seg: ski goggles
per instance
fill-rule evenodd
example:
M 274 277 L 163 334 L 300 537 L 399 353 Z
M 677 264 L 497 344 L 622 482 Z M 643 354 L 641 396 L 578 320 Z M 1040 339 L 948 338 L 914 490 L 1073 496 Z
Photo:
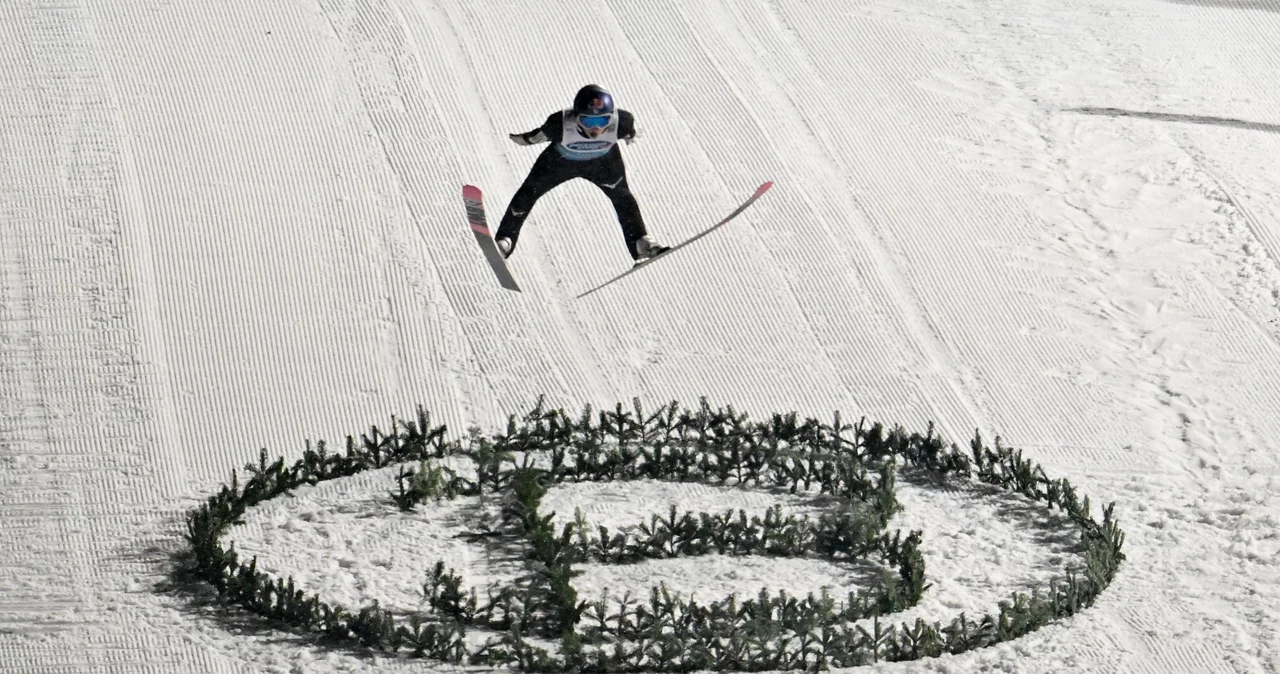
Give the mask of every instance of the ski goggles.
M 581 126 L 586 129 L 602 129 L 607 127 L 611 121 L 612 116 L 607 114 L 605 115 L 591 115 L 579 116 L 578 121 Z

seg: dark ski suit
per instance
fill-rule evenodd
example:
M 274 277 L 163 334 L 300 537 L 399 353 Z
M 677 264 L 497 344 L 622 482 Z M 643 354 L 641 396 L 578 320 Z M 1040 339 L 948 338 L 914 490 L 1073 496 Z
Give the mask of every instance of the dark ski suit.
M 584 137 L 577 128 L 576 117 L 570 109 L 553 113 L 540 128 L 520 134 L 511 134 L 512 140 L 523 145 L 550 142 L 550 146 L 539 155 L 523 183 L 513 197 L 502 219 L 494 238 L 510 238 L 514 247 L 525 219 L 538 199 L 556 186 L 575 178 L 584 178 L 599 187 L 610 200 L 615 210 L 629 252 L 634 259 L 638 258 L 636 241 L 647 234 L 636 199 L 628 187 L 625 169 L 618 142 L 635 138 L 634 117 L 630 112 L 619 109 L 614 114 L 614 119 L 599 137 Z

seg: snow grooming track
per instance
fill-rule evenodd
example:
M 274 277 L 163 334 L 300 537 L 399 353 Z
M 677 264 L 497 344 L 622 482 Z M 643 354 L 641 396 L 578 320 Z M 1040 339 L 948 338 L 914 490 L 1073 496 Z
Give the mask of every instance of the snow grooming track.
M 768 247 L 779 266 L 796 270 L 787 275 L 791 297 L 845 382 L 863 409 L 880 410 L 874 399 L 863 399 L 889 390 L 897 400 L 916 400 L 921 388 L 918 372 L 942 370 L 931 336 L 912 321 L 916 304 L 895 273 L 884 249 L 869 238 L 865 221 L 848 226 L 844 221 L 863 212 L 854 198 L 845 195 L 849 183 L 820 179 L 843 172 L 838 163 L 829 161 L 820 167 L 812 160 L 791 168 L 802 203 L 792 206 L 780 225 L 762 231 L 761 238 L 783 244 Z M 749 128 L 734 129 L 757 143 L 773 145 L 777 160 L 795 165 L 795 158 L 831 156 L 814 125 L 801 101 L 781 90 L 782 82 L 796 82 L 796 70 L 809 74 L 811 64 L 801 50 L 791 49 L 792 44 L 766 46 L 746 40 L 752 36 L 743 23 L 771 15 L 767 12 L 737 10 L 734 16 L 700 15 L 695 26 L 684 17 L 681 34 L 689 36 L 714 68 L 702 81 L 722 80 L 735 92 L 730 105 L 752 120 Z M 981 416 L 949 377 L 939 401 L 928 395 L 920 402 L 926 409 L 891 412 L 906 420 L 937 420 L 949 432 L 952 418 L 972 420 L 959 428 L 981 423 Z M 777 67 L 785 73 L 756 72 L 747 89 L 771 94 L 772 117 L 760 119 L 758 99 L 750 105 L 716 59 L 726 59 L 734 73 L 757 70 L 756 60 L 742 55 L 763 53 L 793 57 L 800 63 L 788 69 L 789 58 L 776 59 Z M 858 242 L 852 255 L 854 263 L 839 285 L 809 271 L 813 267 L 842 270 L 849 261 L 830 254 L 830 250 L 847 254 L 843 238 L 831 226 L 846 225 L 847 234 Z M 901 370 L 869 385 L 854 378 L 863 367 L 850 367 L 850 356 L 865 362 L 900 363 Z M 833 359 L 830 351 L 849 352 L 845 340 L 848 334 L 871 333 L 854 353 Z M 897 312 L 876 315 L 868 322 L 865 314 L 848 311 L 848 301 L 859 297 L 858 309 L 871 313 L 876 306 L 897 307 Z M 777 133 L 792 128 L 794 119 L 804 124 L 804 136 Z M 822 92 L 826 85 L 814 77 L 799 86 Z M 832 324 L 836 316 L 862 320 L 853 325 Z M 822 225 L 819 232 L 803 232 L 800 223 Z M 939 405 L 961 410 L 959 414 L 940 413 Z M 802 151 L 779 144 L 803 141 Z M 817 211 L 822 208 L 834 215 L 829 219 Z M 737 148 L 716 148 L 730 154 Z M 729 4 L 721 11 L 734 11 Z M 707 37 L 697 37 L 705 28 Z
M 136 546 L 154 544 L 153 513 L 183 491 L 186 471 L 166 449 L 172 439 L 172 403 L 163 367 L 163 335 L 155 320 L 151 256 L 114 84 L 95 56 L 100 44 L 84 5 L 60 2 L 57 7 L 11 6 L 0 12 L 0 43 L 10 48 L 0 73 L 0 215 L 0 493 L 0 668 L 29 672 L 32 662 L 66 671 L 99 671 L 112 667 L 143 667 L 155 660 L 150 649 L 170 651 L 174 660 L 193 666 L 206 661 L 175 633 L 154 637 L 131 630 L 129 615 L 107 615 L 102 607 L 117 608 L 135 577 L 149 573 L 151 561 L 131 551 Z
M 1205 189 L 1206 197 L 1223 203 L 1219 211 L 1227 223 L 1216 232 L 1222 243 L 1215 248 L 1228 264 L 1220 265 L 1235 270 L 1230 280 L 1218 280 L 1217 284 L 1229 284 L 1234 292 L 1223 296 L 1249 320 L 1274 351 L 1273 356 L 1280 356 L 1280 221 L 1270 228 L 1252 214 L 1235 194 L 1240 188 L 1228 188 L 1227 176 L 1193 145 L 1183 147 L 1213 183 Z
M 496 87 L 508 69 L 487 64 L 474 51 L 465 31 L 475 31 L 478 23 L 496 18 L 494 12 L 478 11 L 472 3 L 441 3 L 431 8 L 410 2 L 403 11 L 407 31 L 421 44 L 432 45 L 428 53 L 433 62 L 422 74 L 434 95 L 434 106 L 441 120 L 452 127 L 450 138 L 462 138 L 464 143 L 454 142 L 453 149 L 462 176 L 502 176 L 503 181 L 487 180 L 480 186 L 485 194 L 490 231 L 496 231 L 505 210 L 506 198 L 514 189 L 499 191 L 486 186 L 515 185 L 523 177 L 525 161 L 518 168 L 508 155 L 506 162 L 491 159 L 511 147 L 504 127 L 524 129 L 543 119 L 541 115 L 513 116 L 503 110 L 520 109 L 510 98 L 527 95 L 520 87 L 506 93 Z M 554 364 L 556 376 L 565 382 L 564 390 L 576 395 L 605 396 L 597 384 L 610 376 L 602 361 L 563 357 L 584 352 L 576 328 L 565 314 L 568 310 L 540 288 L 558 280 L 553 273 L 558 255 L 538 256 L 538 245 L 522 239 L 521 255 L 507 264 L 531 258 L 544 264 L 517 266 L 519 277 L 532 281 L 523 291 L 539 306 L 522 317 L 526 320 L 544 319 L 542 343 L 558 346 L 547 357 L 564 359 Z M 525 149 L 514 154 L 526 160 L 537 155 Z M 539 213 L 544 213 L 553 199 L 539 205 Z M 479 123 L 482 114 L 487 123 Z M 546 391 L 554 398 L 556 391 Z M 577 244 L 579 236 L 570 239 Z
M 278 437 L 294 443 L 308 425 L 303 420 L 376 416 L 410 392 L 419 400 L 458 400 L 450 379 L 435 372 L 463 359 L 450 342 L 458 321 L 423 321 L 419 294 L 431 294 L 430 284 L 416 283 L 387 261 L 402 253 L 383 227 L 403 215 L 384 195 L 394 188 L 379 168 L 351 95 L 350 74 L 330 43 L 316 38 L 328 34 L 325 19 L 312 4 L 272 3 L 227 17 L 217 8 L 152 7 L 122 1 L 94 7 L 107 61 L 121 84 L 119 98 L 130 114 L 135 166 L 155 254 L 159 312 L 168 330 L 169 372 L 181 403 L 174 429 L 222 451 L 191 451 L 193 476 L 222 475 L 230 451 L 236 462 Z M 236 423 L 208 410 L 226 409 Z
M 697 27 L 690 24 L 679 8 L 661 3 L 610 3 L 610 14 L 652 82 L 680 113 L 681 126 L 676 133 L 699 151 L 695 159 L 676 159 L 697 166 L 689 171 L 701 173 L 726 192 L 745 175 L 773 175 L 777 169 L 757 157 L 734 156 L 711 144 L 719 137 L 749 138 L 752 143 L 762 140 L 753 132 L 761 126 L 698 38 Z M 765 306 L 785 305 L 788 310 L 782 325 L 803 324 L 805 336 L 792 332 L 783 338 L 804 355 L 806 374 L 812 379 L 834 379 L 823 383 L 838 390 L 836 400 L 862 403 L 840 379 L 838 364 L 828 358 L 804 308 L 795 301 L 794 292 L 782 296 L 778 289 L 794 282 L 775 267 L 769 285 L 744 287 L 727 275 L 707 270 L 736 272 L 735 277 L 757 257 L 772 256 L 758 235 L 750 237 L 751 222 L 772 220 L 783 214 L 762 204 L 747 212 L 716 239 L 702 244 L 700 251 L 690 250 L 681 269 L 692 269 L 693 278 L 682 285 L 712 292 L 712 306 L 739 313 L 739 319 L 769 314 Z M 754 239 L 750 254 L 741 252 L 742 244 L 725 251 L 723 240 L 738 240 Z M 714 264 L 697 265 L 689 260 L 692 256 L 709 257 L 719 249 Z M 687 171 L 679 169 L 665 172 L 677 182 Z M 695 78 L 687 75 L 700 71 L 712 77 Z M 672 241 L 683 240 L 691 231 L 672 237 Z M 689 185 L 681 188 L 673 185 L 673 189 L 689 192 Z M 713 129 L 715 133 L 704 133 L 701 129 Z M 670 269 L 667 274 L 681 273 Z
M 345 46 L 363 106 L 363 111 L 381 148 L 386 170 L 392 175 L 408 218 L 402 225 L 417 231 L 421 256 L 434 267 L 434 272 L 417 271 L 434 276 L 449 307 L 449 322 L 463 325 L 467 361 L 480 372 L 477 378 L 488 390 L 467 392 L 473 414 L 490 415 L 504 403 L 511 404 L 523 394 L 511 394 L 509 384 L 486 375 L 495 369 L 491 360 L 500 354 L 535 367 L 546 364 L 535 343 L 515 343 L 515 352 L 507 352 L 505 336 L 518 333 L 517 316 L 481 282 L 480 267 L 474 265 L 475 247 L 458 235 L 464 224 L 457 195 L 460 167 L 457 152 L 438 106 L 437 93 L 424 88 L 425 69 L 394 0 L 359 0 L 350 3 L 333 0 L 320 3 L 337 39 Z
M 1083 428 L 1044 428 L 1041 418 L 999 418 L 990 412 L 994 400 L 1008 410 L 1013 396 L 1035 391 L 1061 409 L 1078 409 L 1079 392 L 1028 379 L 1022 374 L 1062 365 L 1074 354 L 1055 353 L 1017 334 L 983 330 L 980 326 L 1007 324 L 1054 330 L 1055 318 L 1016 294 L 998 306 L 961 300 L 957 292 L 974 298 L 993 284 L 1009 284 L 1025 293 L 1048 285 L 1028 269 L 1011 276 L 995 265 L 991 239 L 1026 236 L 1031 220 L 1025 207 L 1010 199 L 992 200 L 963 173 L 937 161 L 938 148 L 919 139 L 975 133 L 952 128 L 950 104 L 912 85 L 927 74 L 937 56 L 905 26 L 876 18 L 857 22 L 822 4 L 793 11 L 763 6 L 735 11 L 728 4 L 702 3 L 686 9 L 621 2 L 612 8 L 630 42 L 693 130 L 715 129 L 715 134 L 691 132 L 717 171 L 737 174 L 761 165 L 760 148 L 772 148 L 772 160 L 790 169 L 777 177 L 785 187 L 770 205 L 749 219 L 777 269 L 785 270 L 789 298 L 820 345 L 821 356 L 859 405 L 876 416 L 920 424 L 933 419 L 952 437 L 964 437 L 974 425 L 1027 438 L 1068 435 L 1072 444 L 1102 446 L 1105 440 Z M 869 77 L 855 84 L 854 107 L 824 105 L 823 94 L 837 89 L 827 82 L 854 77 Z M 832 22 L 839 22 L 842 33 L 856 36 L 856 51 L 848 54 L 819 38 L 830 33 Z M 999 372 L 994 389 L 981 381 L 975 371 Z M 758 301 L 777 304 L 776 292 L 765 292 Z M 738 91 L 751 91 L 754 98 L 749 110 Z M 852 62 L 884 64 L 871 71 Z M 739 305 L 749 300 L 736 292 L 731 303 Z M 886 166 L 903 166 L 903 174 L 884 170 Z M 898 404 L 876 404 L 880 394 Z
M 543 391 L 553 404 L 708 397 L 758 409 L 795 409 L 825 418 L 833 408 L 916 429 L 930 419 L 962 443 L 975 426 L 1002 437 L 1102 502 L 1114 500 L 1129 529 L 1128 562 L 1100 603 L 1075 619 L 999 648 L 884 671 L 1160 674 L 1280 672 L 1280 451 L 1280 310 L 1273 305 L 1280 238 L 1280 12 L 1276 3 L 1245 0 L 978 0 L 943 3 L 890 0 L 467 3 L 463 0 L 299 0 L 196 2 L 20 0 L 0 6 L 0 416 L 0 673 L 306 674 L 423 669 L 319 649 L 278 632 L 244 632 L 173 589 L 170 554 L 182 549 L 182 511 L 263 448 L 296 456 L 305 437 L 341 438 L 358 424 L 423 405 L 456 432 L 528 405 Z M 649 229 L 666 242 L 713 222 L 744 189 L 774 178 L 778 192 L 676 264 L 600 302 L 564 301 L 627 262 L 607 201 L 579 180 L 539 205 L 513 264 L 532 287 L 516 300 L 495 287 L 466 232 L 456 189 L 466 181 L 484 186 L 495 218 L 537 152 L 509 144 L 505 133 L 530 128 L 587 81 L 608 85 L 638 117 L 643 136 L 624 151 Z M 953 557 L 955 577 L 938 578 L 939 590 L 975 568 Z
M 1088 6 L 990 2 L 980 15 L 937 6 L 945 24 L 966 37 L 975 100 L 996 102 L 973 114 L 1000 120 L 1009 127 L 999 143 L 960 149 L 989 170 L 1005 172 L 1043 220 L 1046 234 L 1026 262 L 1058 276 L 1060 287 L 1049 295 L 1091 355 L 1057 376 L 1087 383 L 1100 399 L 1096 423 L 1112 428 L 1130 461 L 1096 465 L 1092 450 L 1037 448 L 1037 455 L 1114 486 L 1118 507 L 1148 526 L 1135 527 L 1127 542 L 1132 574 L 1113 585 L 1113 599 L 1072 630 L 1077 647 L 1054 646 L 1043 657 L 1099 662 L 1111 652 L 1118 672 L 1265 672 L 1280 669 L 1274 529 L 1280 513 L 1274 494 L 1280 469 L 1273 446 L 1280 429 L 1273 411 L 1280 402 L 1275 346 L 1265 327 L 1270 259 L 1251 230 L 1280 220 L 1248 214 L 1276 212 L 1280 183 L 1273 158 L 1280 152 L 1280 136 L 1236 124 L 1241 120 L 1275 121 L 1277 74 L 1262 67 L 1278 53 L 1268 36 L 1280 29 L 1280 16 L 1227 10 L 1092 2 Z M 1082 109 L 1135 111 L 1142 114 L 1078 114 Z M 1223 47 L 1187 52 L 1189 40 Z M 1251 307 L 1241 299 L 1262 297 Z
M 782 390 L 805 390 L 805 408 L 825 410 L 839 388 L 827 372 L 809 365 L 808 349 L 797 349 L 784 365 L 758 348 L 761 343 L 794 343 L 793 314 L 784 325 L 764 302 L 745 310 L 739 301 L 709 304 L 681 302 L 685 287 L 734 287 L 744 296 L 772 292 L 767 278 L 731 259 L 713 267 L 686 255 L 681 270 L 694 270 L 697 276 L 657 275 L 600 303 L 564 309 L 588 362 L 598 363 L 598 388 L 618 392 L 596 399 L 604 402 L 634 396 L 676 397 L 766 395 Z M 663 240 L 672 241 L 712 224 L 741 198 L 741 191 L 714 190 L 714 201 L 698 194 L 702 182 L 680 178 L 710 172 L 709 167 L 686 165 L 688 151 L 668 138 L 673 111 L 666 110 L 659 90 L 633 72 L 645 68 L 638 58 L 616 47 L 625 39 L 593 8 L 570 3 L 548 3 L 535 16 L 515 17 L 497 12 L 449 11 L 455 31 L 467 31 L 468 55 L 476 70 L 486 74 L 475 81 L 488 100 L 495 100 L 496 133 L 528 128 L 567 103 L 567 98 L 585 81 L 607 82 L 619 95 L 620 105 L 638 112 L 643 137 L 633 148 L 624 148 L 633 186 L 651 230 Z M 523 278 L 523 270 L 535 265 L 564 298 L 591 286 L 582 279 L 604 280 L 612 269 L 603 264 L 631 264 L 622 248 L 613 214 L 596 188 L 579 181 L 564 185 L 538 205 L 523 232 L 519 252 L 512 259 L 513 273 Z M 577 25 L 602 27 L 599 31 L 583 28 L 583 43 L 546 42 L 536 37 Z M 521 158 L 514 179 L 521 179 L 535 151 L 515 147 L 511 156 Z M 502 57 L 509 52 L 537 56 L 516 70 Z M 556 254 L 540 259 L 530 256 L 552 240 Z M 526 80 L 535 76 L 559 84 L 530 89 Z M 795 404 L 789 396 L 778 396 L 772 403 Z M 758 333 L 742 332 L 743 324 L 758 326 Z M 501 51 L 475 46 L 505 44 Z M 718 336 L 712 341 L 701 337 L 709 332 Z M 757 182 L 742 186 L 749 191 Z

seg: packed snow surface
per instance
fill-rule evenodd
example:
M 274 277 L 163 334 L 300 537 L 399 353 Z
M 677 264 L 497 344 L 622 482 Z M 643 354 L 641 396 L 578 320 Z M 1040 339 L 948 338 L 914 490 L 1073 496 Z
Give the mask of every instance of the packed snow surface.
M 495 432 L 543 396 L 555 407 L 708 400 L 764 418 L 776 411 L 935 428 L 954 442 L 998 436 L 1121 517 L 1128 560 L 1092 609 L 989 650 L 879 668 L 887 672 L 1256 673 L 1280 671 L 1280 2 L 1276 0 L 772 0 L 308 1 L 9 0 L 0 13 L 0 672 L 209 674 L 445 671 L 446 667 L 327 649 L 224 610 L 179 573 L 186 513 L 263 449 L 295 461 L 309 440 L 341 441 L 424 407 L 457 438 L 472 426 Z M 399 512 L 386 497 L 395 476 L 385 471 L 313 487 L 256 507 L 228 537 L 270 569 L 338 601 L 416 607 L 428 562 L 443 556 L 477 582 L 519 572 L 457 537 L 469 503 Z M 607 199 L 583 181 L 563 185 L 537 204 L 510 265 L 524 292 L 499 289 L 463 219 L 461 184 L 482 186 L 493 226 L 539 150 L 510 144 L 506 134 L 531 129 L 593 81 L 636 115 L 640 138 L 622 151 L 650 233 L 673 244 L 719 220 L 767 179 L 775 188 L 723 230 L 583 300 L 574 296 L 631 265 Z M 931 591 L 904 619 L 993 610 L 996 601 L 1055 576 L 1072 554 L 1049 522 L 995 496 L 901 482 L 898 527 L 922 530 Z M 713 557 L 587 570 L 581 591 L 658 584 L 709 599 L 771 586 L 797 592 L 858 587 L 858 572 L 806 560 L 771 562 Z M 624 525 L 668 509 L 809 508 L 773 495 L 631 482 L 553 490 L 557 513 Z

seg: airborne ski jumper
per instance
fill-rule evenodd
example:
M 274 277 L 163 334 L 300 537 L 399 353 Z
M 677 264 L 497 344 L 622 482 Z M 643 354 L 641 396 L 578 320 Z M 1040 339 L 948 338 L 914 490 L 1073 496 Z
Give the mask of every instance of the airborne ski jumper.
M 597 85 L 587 85 L 576 94 L 572 108 L 552 113 L 541 127 L 524 133 L 510 134 L 511 140 L 519 145 L 550 144 L 538 157 L 525 180 L 513 197 L 494 236 L 498 248 L 506 258 L 513 253 L 525 220 L 539 198 L 555 187 L 571 179 L 580 178 L 590 181 L 603 191 L 614 207 L 628 251 L 637 264 L 665 252 L 669 248 L 655 242 L 647 233 L 637 202 L 628 185 L 625 168 L 618 143 L 624 141 L 631 142 L 635 137 L 634 116 L 629 112 L 615 107 L 612 95 Z
M 512 141 L 520 145 L 551 143 L 538 157 L 525 180 L 512 198 L 496 233 L 491 235 L 486 221 L 482 191 L 474 185 L 463 185 L 463 198 L 468 224 L 501 286 L 512 291 L 520 290 L 505 261 L 514 251 L 523 223 L 540 197 L 564 182 L 577 178 L 588 180 L 601 189 L 613 204 L 627 249 L 635 263 L 634 267 L 577 296 L 584 297 L 618 281 L 650 262 L 689 245 L 730 222 L 770 189 L 774 183 L 768 180 L 724 219 L 672 247 L 657 243 L 647 232 L 636 199 L 629 189 L 625 168 L 618 143 L 635 139 L 635 122 L 631 113 L 615 108 L 611 94 L 596 85 L 588 85 L 577 92 L 572 108 L 552 113 L 541 127 L 524 133 L 510 134 Z

